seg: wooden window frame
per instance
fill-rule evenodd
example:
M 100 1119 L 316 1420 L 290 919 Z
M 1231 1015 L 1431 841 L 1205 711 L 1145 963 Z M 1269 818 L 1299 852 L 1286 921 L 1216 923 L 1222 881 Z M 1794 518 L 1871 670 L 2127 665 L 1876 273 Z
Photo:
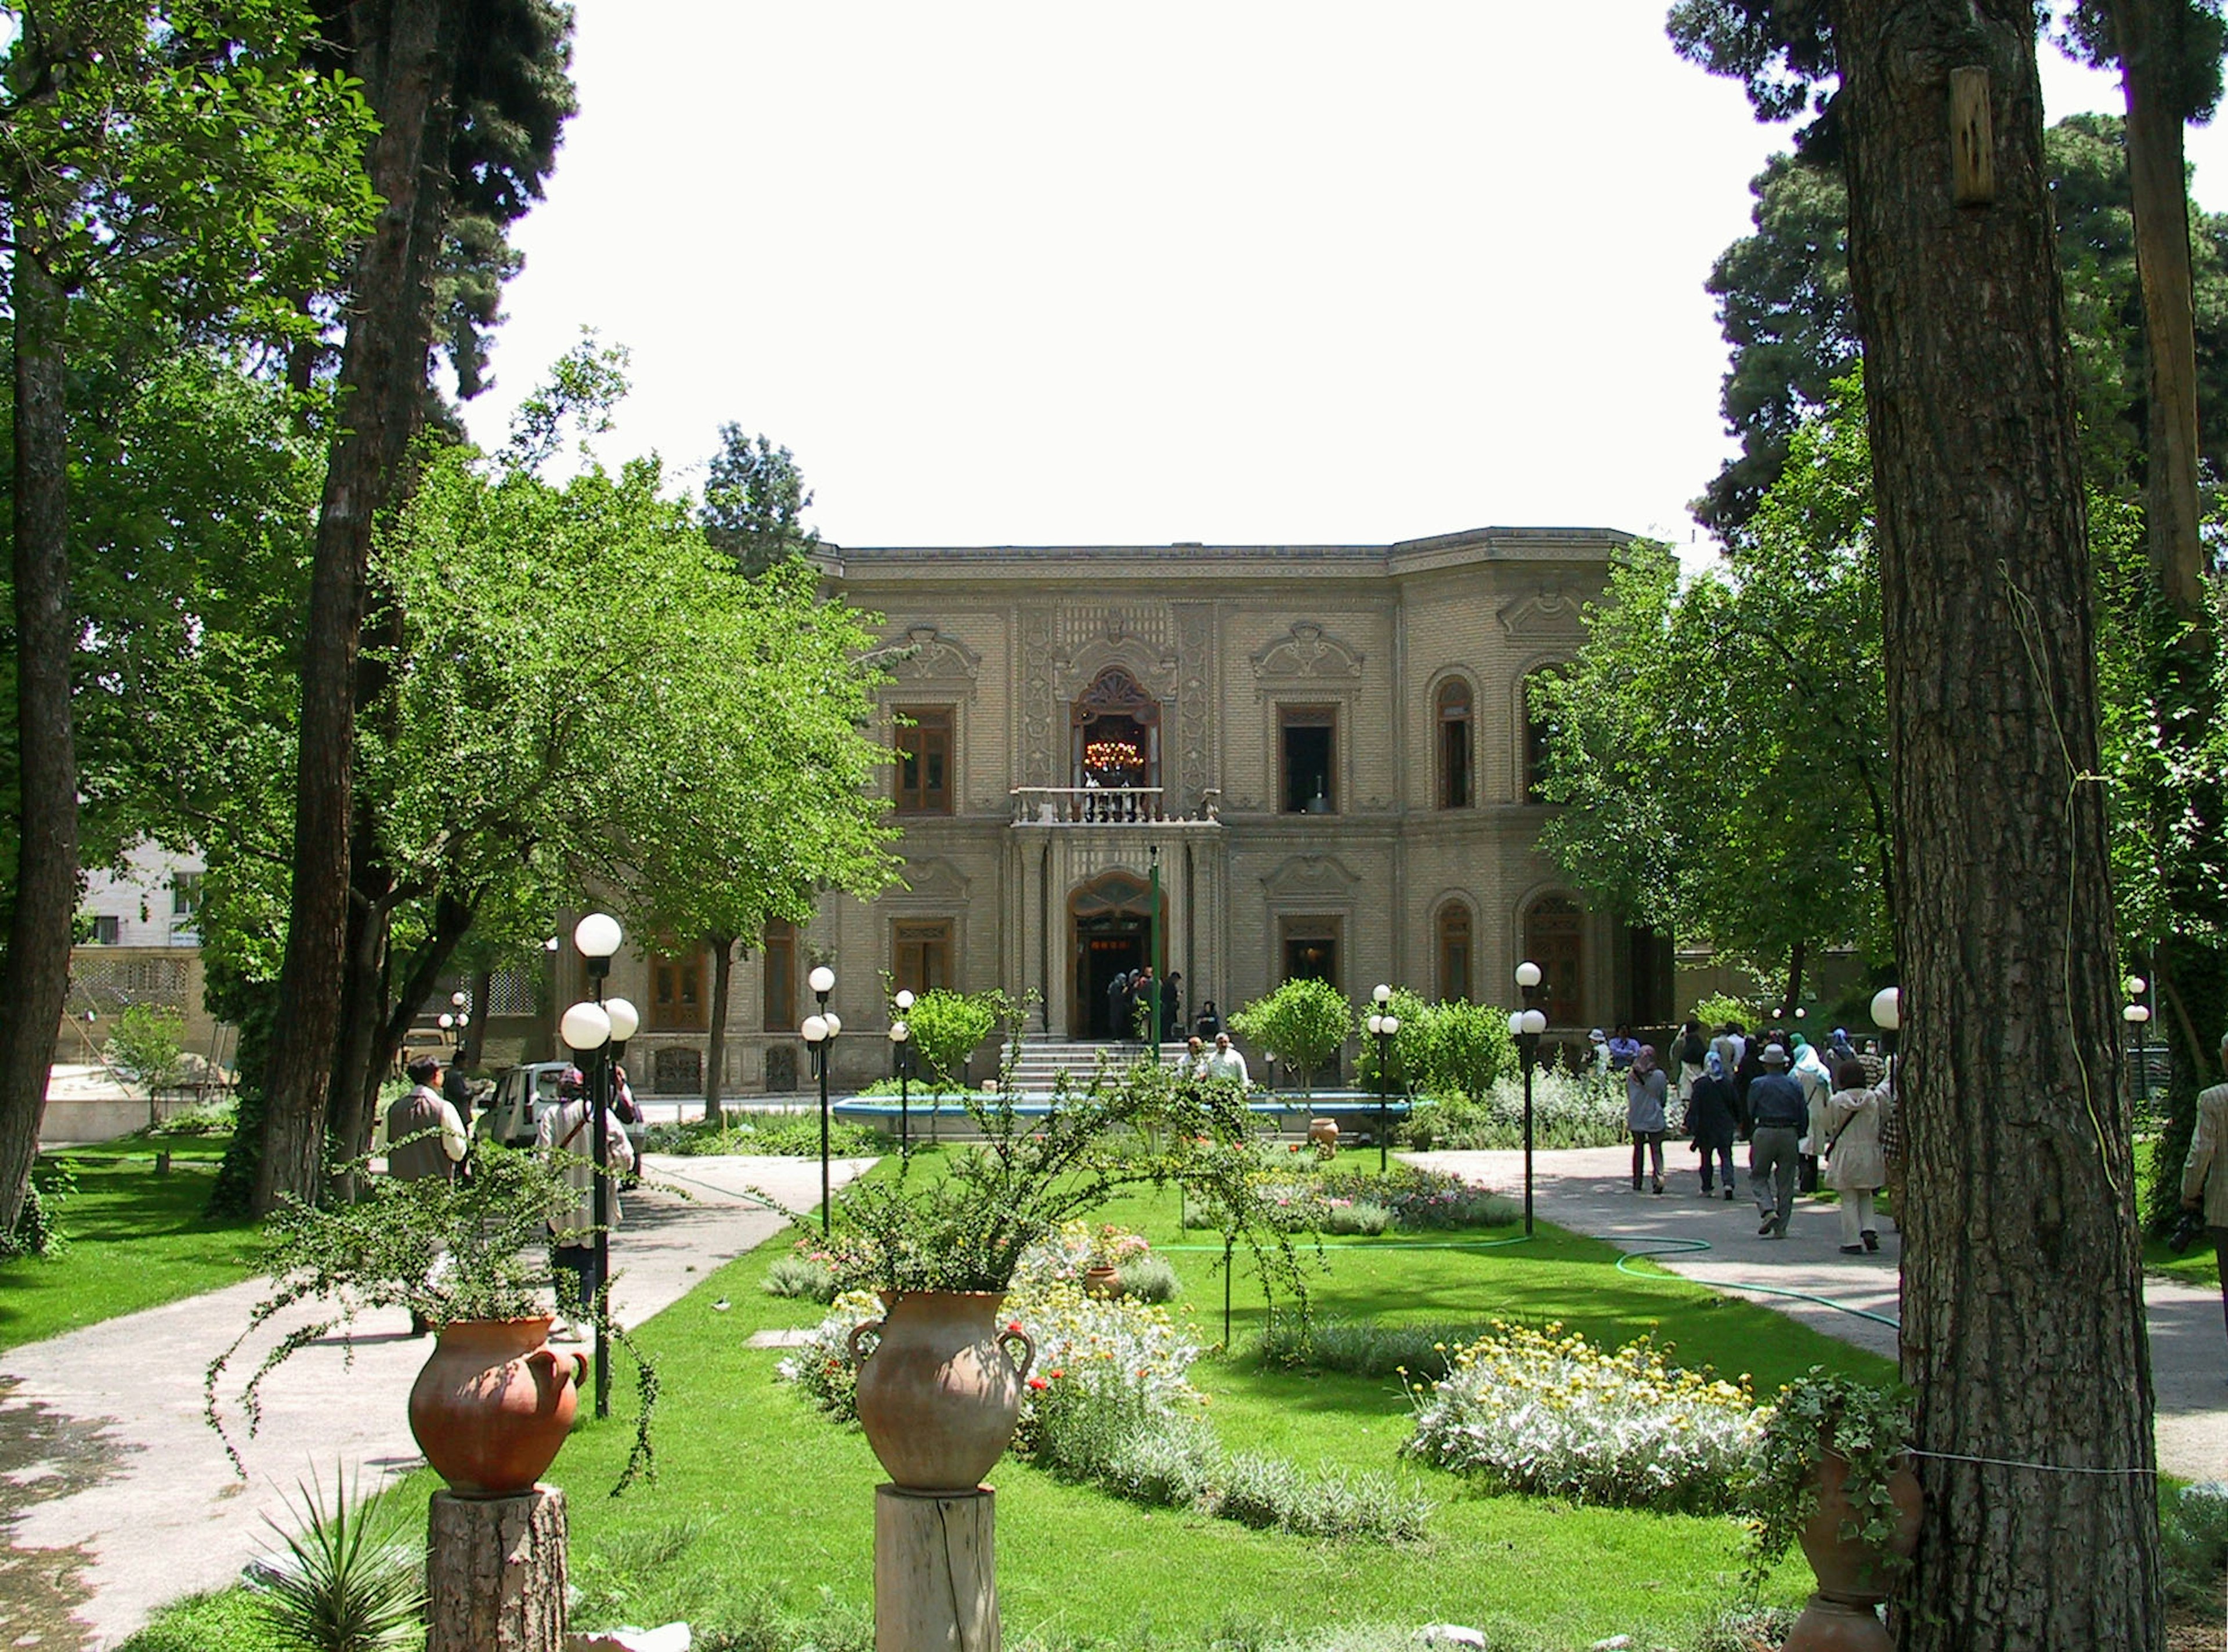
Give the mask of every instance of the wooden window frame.
M 1276 745 L 1278 813 L 1310 813 L 1304 805 L 1296 808 L 1290 802 L 1295 792 L 1289 733 L 1301 728 L 1325 728 L 1330 732 L 1321 792 L 1327 802 L 1326 814 L 1335 815 L 1341 812 L 1339 774 L 1341 707 L 1335 703 L 1278 703 Z
M 1279 916 L 1277 925 L 1277 961 L 1278 984 L 1296 978 L 1290 972 L 1290 948 L 1296 943 L 1315 941 L 1327 941 L 1330 947 L 1330 968 L 1324 979 L 1339 990 L 1343 991 L 1342 979 L 1347 961 L 1343 940 L 1344 919 L 1341 914 L 1301 913 Z
M 799 1025 L 797 1007 L 797 966 L 798 937 L 794 925 L 786 920 L 772 919 L 767 922 L 762 945 L 762 1030 L 770 1033 L 793 1033 Z
M 1467 679 L 1453 675 L 1442 682 L 1434 697 L 1434 754 L 1437 806 L 1441 811 L 1473 807 L 1476 800 L 1476 785 L 1475 694 Z M 1457 694 L 1461 700 L 1458 707 L 1451 703 Z
M 912 991 L 917 994 L 938 988 L 958 990 L 955 970 L 957 926 L 956 918 L 900 916 L 891 919 L 891 991 Z
M 904 705 L 893 708 L 896 718 L 902 720 L 893 731 L 893 745 L 899 754 L 893 781 L 896 811 L 900 815 L 950 815 L 955 813 L 954 796 L 957 790 L 957 708 L 947 705 Z M 941 758 L 941 782 L 932 785 L 929 778 L 932 758 Z
M 1476 922 L 1468 903 L 1457 899 L 1451 899 L 1441 904 L 1434 922 L 1435 951 L 1437 966 L 1437 987 L 1440 1002 L 1476 1002 Z M 1456 973 L 1450 966 L 1454 947 L 1458 944 L 1463 956 L 1459 992 L 1450 977 Z
M 706 954 L 700 948 L 692 952 L 652 953 L 647 959 L 650 987 L 645 1030 L 655 1032 L 689 1032 L 707 1030 L 709 1024 L 706 983 Z

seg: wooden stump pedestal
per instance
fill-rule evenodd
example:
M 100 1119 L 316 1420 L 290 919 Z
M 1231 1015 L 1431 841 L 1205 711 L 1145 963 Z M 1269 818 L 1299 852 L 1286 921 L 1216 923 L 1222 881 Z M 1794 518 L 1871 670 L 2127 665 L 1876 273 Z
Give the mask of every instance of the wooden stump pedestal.
M 875 1652 L 1001 1652 L 1002 1640 L 996 1592 L 994 1491 L 987 1486 L 961 1496 L 916 1495 L 886 1483 L 876 1489 L 874 1531 Z
M 427 1560 L 428 1623 L 426 1652 L 563 1652 L 567 1624 L 567 1524 L 563 1492 L 555 1487 L 537 1486 L 529 1494 L 497 1499 L 465 1499 L 444 1489 L 431 1498 Z

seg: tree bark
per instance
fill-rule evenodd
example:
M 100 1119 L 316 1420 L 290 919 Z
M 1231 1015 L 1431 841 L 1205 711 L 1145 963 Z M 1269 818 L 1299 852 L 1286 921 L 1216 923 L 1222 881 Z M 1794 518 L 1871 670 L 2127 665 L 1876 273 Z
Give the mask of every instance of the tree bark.
M 429 1511 L 426 1652 L 561 1652 L 567 1642 L 567 1526 L 563 1492 L 555 1487 L 539 1486 L 522 1496 L 470 1500 L 445 1490 L 432 1494 Z
M 35 246 L 35 226 L 18 219 L 11 272 L 14 353 L 12 580 L 16 636 L 20 844 L 16 886 L 0 985 L 0 1234 L 12 1231 L 29 1186 L 69 973 L 72 926 L 79 884 L 77 785 L 70 680 L 76 640 L 69 583 L 65 354 L 68 300 Z
M 706 937 L 706 944 L 713 955 L 714 974 L 710 1001 L 707 1058 L 703 1085 L 706 1119 L 714 1121 L 723 1115 L 723 1082 L 729 993 L 736 943 L 733 934 L 716 934 Z
M 1806 962 L 1807 943 L 1798 940 L 1792 946 L 1789 968 L 1789 976 L 1782 1011 L 1783 1018 L 1793 1020 L 1799 1000 Z
M 2194 325 L 2185 155 L 2185 124 L 2190 113 L 2176 93 L 2186 0 L 2110 0 L 2127 111 L 2126 144 L 2148 364 L 2145 503 L 2153 575 L 2175 611 L 2186 621 L 2204 612 L 2203 557 L 2199 525 L 2199 436 Z
M 2116 959 L 2097 765 L 2091 599 L 2080 467 L 2046 188 L 2033 6 L 2017 0 L 1831 0 L 1851 206 L 1850 265 L 1865 347 L 1877 502 L 1898 859 L 1896 911 L 1905 1014 L 1899 1081 L 1910 1162 L 1927 1168 L 1906 1191 L 1902 1368 L 1915 1391 L 1927 1514 L 1899 1641 L 1911 1652 L 2065 1647 L 2156 1648 L 2161 1636 L 2148 1362 L 2126 1111 L 2120 1092 Z M 1995 195 L 1988 205 L 1953 206 L 1950 71 L 1975 65 L 1989 72 Z
M 407 448 L 422 410 L 431 321 L 430 274 L 446 195 L 447 96 L 455 59 L 458 0 L 391 0 L 381 40 L 358 48 L 383 70 L 367 87 L 382 128 L 368 158 L 370 181 L 386 204 L 357 260 L 341 380 L 343 429 L 334 445 L 319 513 L 304 660 L 291 922 L 279 983 L 280 1008 L 265 1082 L 264 1139 L 254 1206 L 266 1213 L 284 1193 L 314 1201 L 319 1188 L 330 1084 L 336 1064 L 348 934 L 356 673 L 372 533 L 378 513 L 394 503 Z
M 469 986 L 471 1022 L 463 1045 L 463 1062 L 468 1068 L 476 1069 L 482 1066 L 491 993 L 492 971 L 481 967 L 471 973 Z

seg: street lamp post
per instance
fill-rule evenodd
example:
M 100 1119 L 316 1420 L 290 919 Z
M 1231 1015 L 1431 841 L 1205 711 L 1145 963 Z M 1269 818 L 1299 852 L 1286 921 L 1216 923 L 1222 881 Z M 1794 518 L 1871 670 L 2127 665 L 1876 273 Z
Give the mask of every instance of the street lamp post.
M 1514 973 L 1526 1007 L 1509 1017 L 1509 1027 L 1519 1050 L 1523 1081 L 1524 1217 L 1526 1236 L 1532 1236 L 1533 1227 L 1534 1183 L 1533 1170 L 1534 1140 L 1533 1077 L 1540 1037 L 1546 1027 L 1546 1014 L 1533 1005 L 1543 976 L 1539 965 L 1528 960 L 1521 962 Z
M 841 1018 L 826 1008 L 836 981 L 833 970 L 823 965 L 814 967 L 807 979 L 818 1006 L 816 1013 L 806 1017 L 799 1031 L 811 1049 L 818 1082 L 820 1109 L 821 1207 L 823 1237 L 830 1232 L 829 1060 L 833 1042 L 841 1032 Z
M 1896 986 L 1887 986 L 1877 992 L 1871 1001 L 1870 1012 L 1874 1024 L 1882 1030 L 1885 1054 L 1892 1058 L 1896 1055 L 1900 1020 L 1900 989 Z
M 2123 1020 L 2132 1029 L 2135 1040 L 2135 1068 L 2138 1100 L 2148 1108 L 2147 1030 L 2152 1013 L 2151 1006 L 2142 1001 L 2150 985 L 2140 975 L 2130 974 L 2122 984 L 2130 1001 L 2124 1005 L 2122 1013 Z
M 1380 1153 L 1380 1174 L 1387 1169 L 1387 1113 L 1390 1055 L 1393 1038 L 1401 1024 L 1398 1017 L 1389 1012 L 1392 990 L 1389 985 L 1380 983 L 1372 992 L 1375 1009 L 1367 1019 L 1367 1030 L 1378 1039 L 1379 1092 L 1378 1143 Z
M 634 1010 L 622 999 L 607 1007 L 603 997 L 611 960 L 624 939 L 619 924 L 608 915 L 598 912 L 585 915 L 575 927 L 573 942 L 584 962 L 594 999 L 573 1005 L 564 1015 L 560 1030 L 567 1046 L 589 1058 L 592 1175 L 593 1275 L 587 1304 L 595 1318 L 596 1416 L 608 1416 L 610 1374 L 606 1328 L 609 1266 L 609 1168 L 607 1132 L 611 1093 L 610 1049 L 619 1020 L 611 1011 L 624 1005 L 627 1036 L 635 1030 Z
M 915 995 L 909 990 L 901 990 L 895 997 L 894 1003 L 898 1014 L 893 1020 L 887 1035 L 893 1045 L 897 1071 L 900 1082 L 900 1153 L 909 1153 L 909 1081 L 912 1061 L 912 1051 L 908 1017 L 915 1001 Z

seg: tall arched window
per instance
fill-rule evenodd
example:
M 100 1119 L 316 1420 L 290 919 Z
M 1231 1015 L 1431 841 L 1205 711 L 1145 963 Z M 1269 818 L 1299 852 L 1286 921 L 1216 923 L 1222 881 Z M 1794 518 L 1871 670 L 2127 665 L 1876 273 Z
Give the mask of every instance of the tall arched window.
M 1440 907 L 1437 920 L 1437 989 L 1440 1002 L 1473 1002 L 1472 922 L 1469 908 L 1461 900 L 1449 900 Z
M 1443 810 L 1469 807 L 1473 800 L 1472 769 L 1473 739 L 1472 694 L 1467 679 L 1450 676 L 1439 686 L 1436 704 L 1437 807 Z
M 1551 1025 L 1568 1027 L 1585 1024 L 1584 915 L 1578 904 L 1566 897 L 1549 895 L 1533 903 L 1525 914 L 1522 928 L 1524 957 L 1540 966 L 1542 976 L 1539 1002 Z

